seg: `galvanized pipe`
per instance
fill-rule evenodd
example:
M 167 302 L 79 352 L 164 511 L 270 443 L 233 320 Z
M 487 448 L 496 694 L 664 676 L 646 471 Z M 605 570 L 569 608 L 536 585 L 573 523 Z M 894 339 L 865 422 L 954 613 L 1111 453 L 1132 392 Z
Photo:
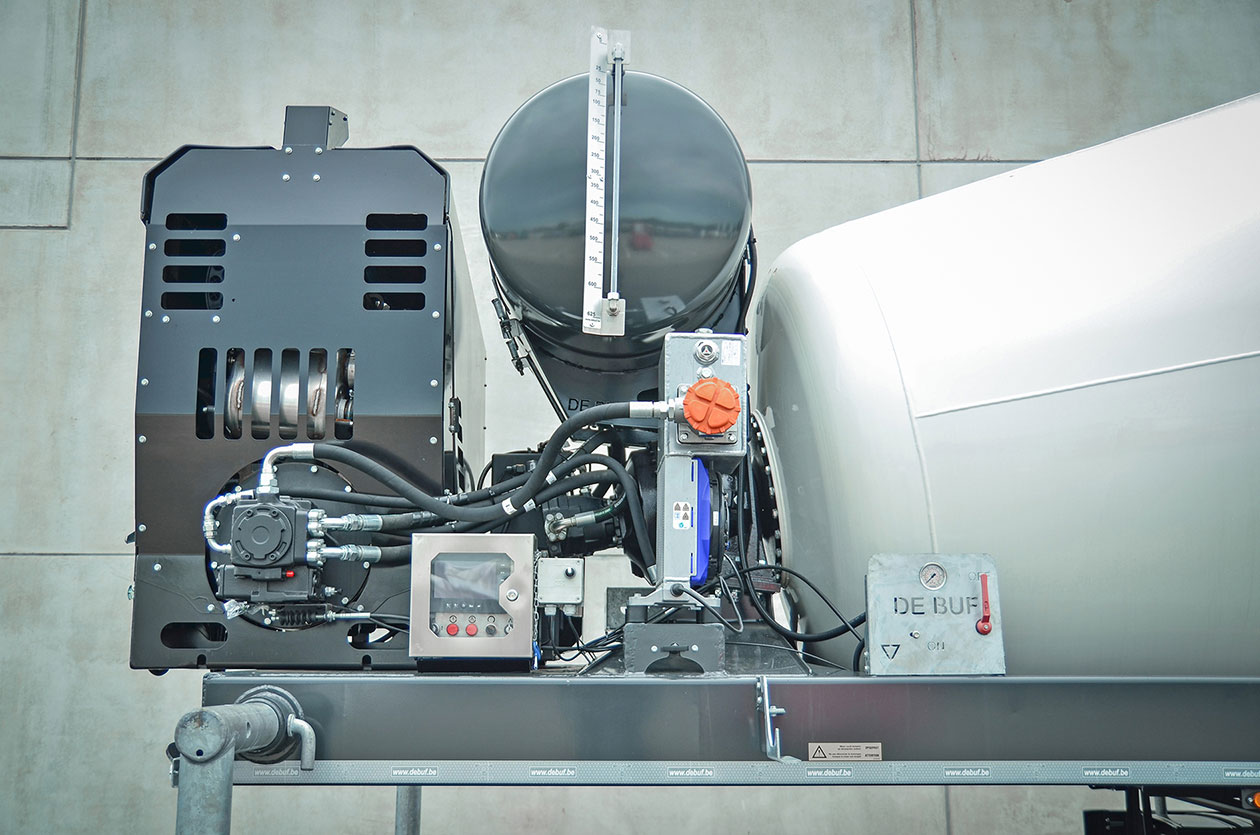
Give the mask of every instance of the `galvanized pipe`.
M 288 732 L 275 708 L 266 702 L 256 701 L 239 704 L 205 708 L 188 713 L 178 722 L 174 740 L 180 753 L 176 830 L 177 835 L 225 835 L 230 831 L 232 792 L 232 769 L 236 753 L 261 749 L 273 744 Z
M 399 785 L 396 791 L 396 808 L 395 835 L 419 835 L 420 831 L 421 817 L 422 785 Z

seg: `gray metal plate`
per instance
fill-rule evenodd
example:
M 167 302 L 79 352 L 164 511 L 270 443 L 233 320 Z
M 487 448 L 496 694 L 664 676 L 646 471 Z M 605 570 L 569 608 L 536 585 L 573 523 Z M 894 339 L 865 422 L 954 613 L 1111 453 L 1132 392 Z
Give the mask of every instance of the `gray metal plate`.
M 996 568 L 991 557 L 981 554 L 879 554 L 870 558 L 867 574 L 868 645 L 871 675 L 1004 675 L 1006 668 Z M 977 631 L 982 614 L 982 576 L 986 578 L 990 613 L 988 634 Z

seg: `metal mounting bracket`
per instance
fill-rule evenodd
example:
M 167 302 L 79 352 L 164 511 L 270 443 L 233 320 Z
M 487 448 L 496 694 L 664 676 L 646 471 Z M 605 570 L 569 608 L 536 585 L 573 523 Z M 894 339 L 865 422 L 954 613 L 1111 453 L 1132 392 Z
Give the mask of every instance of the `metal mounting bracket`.
M 763 749 L 769 759 L 781 762 L 798 762 L 798 758 L 790 757 L 785 757 L 781 754 L 780 731 L 774 727 L 775 717 L 786 714 L 786 709 L 773 705 L 770 696 L 768 678 L 764 676 L 758 676 L 756 684 L 756 705 L 761 715 Z

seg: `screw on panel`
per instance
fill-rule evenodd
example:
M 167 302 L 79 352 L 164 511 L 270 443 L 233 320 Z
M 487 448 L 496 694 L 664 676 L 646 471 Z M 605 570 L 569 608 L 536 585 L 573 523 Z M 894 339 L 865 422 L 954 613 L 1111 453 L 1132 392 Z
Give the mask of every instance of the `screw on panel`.
M 161 318 L 162 323 L 169 323 L 170 321 L 170 316 L 168 315 L 163 315 L 162 320 Z
M 290 155 L 294 152 L 293 151 L 292 147 L 285 146 L 284 150 L 284 154 Z
M 441 251 L 443 246 L 439 243 L 433 245 L 434 252 L 435 251 Z
M 434 310 L 431 314 L 432 318 L 436 319 L 440 318 L 440 314 L 439 311 Z
M 137 527 L 138 532 L 143 533 L 143 532 L 147 531 L 147 526 L 144 524 L 139 524 Z
M 311 179 L 315 182 L 319 182 L 321 178 L 319 174 L 315 173 Z
M 153 314 L 152 310 L 150 309 L 144 311 L 144 317 L 147 318 L 151 318 Z
M 139 435 L 137 440 L 139 441 L 137 442 L 142 444 L 147 442 L 147 437 L 144 435 Z
M 343 597 L 341 600 L 342 605 L 348 605 L 350 601 L 348 597 Z
M 514 589 L 509 589 L 506 593 L 506 599 L 509 601 L 515 601 L 519 598 L 518 592 Z
M 153 566 L 153 570 L 156 572 L 160 572 L 162 570 L 162 566 L 161 563 L 155 563 Z
M 317 146 L 315 149 L 315 154 L 320 156 L 323 152 L 323 148 Z
M 238 242 L 242 239 L 239 233 L 234 233 L 232 239 L 234 242 Z
M 438 381 L 435 379 L 431 379 L 430 384 L 431 387 L 435 387 L 435 389 L 438 385 Z
M 149 382 L 148 378 L 141 378 L 140 383 L 141 386 L 148 386 Z
M 659 647 L 657 645 L 653 645 L 652 647 L 651 645 L 651 652 L 655 653 L 659 651 Z
M 283 175 L 282 173 L 282 181 L 287 182 L 289 182 L 291 178 L 289 174 L 288 173 L 284 173 Z
M 156 243 L 149 243 L 148 248 L 151 251 L 156 250 L 157 246 Z
M 437 438 L 433 436 L 431 436 L 429 440 L 430 444 L 432 445 L 436 445 L 437 443 Z
M 221 322 L 221 317 L 218 315 L 214 315 L 212 318 L 212 322 L 216 324 Z
M 207 604 L 206 609 L 207 612 L 210 613 L 214 612 L 215 607 L 211 604 Z
M 310 468 L 310 472 L 313 473 L 318 473 L 318 469 L 319 469 L 317 465 L 311 465 Z

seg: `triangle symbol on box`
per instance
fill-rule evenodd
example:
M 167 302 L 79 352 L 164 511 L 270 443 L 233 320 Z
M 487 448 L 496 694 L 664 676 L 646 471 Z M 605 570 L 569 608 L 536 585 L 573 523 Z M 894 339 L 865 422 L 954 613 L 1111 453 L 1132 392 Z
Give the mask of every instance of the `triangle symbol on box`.
M 821 747 L 822 746 L 817 746 L 815 751 L 812 756 L 813 759 L 827 759 L 827 756 L 825 752 Z
M 900 647 L 900 644 L 882 644 L 882 649 L 887 658 L 890 660 L 894 659 Z

